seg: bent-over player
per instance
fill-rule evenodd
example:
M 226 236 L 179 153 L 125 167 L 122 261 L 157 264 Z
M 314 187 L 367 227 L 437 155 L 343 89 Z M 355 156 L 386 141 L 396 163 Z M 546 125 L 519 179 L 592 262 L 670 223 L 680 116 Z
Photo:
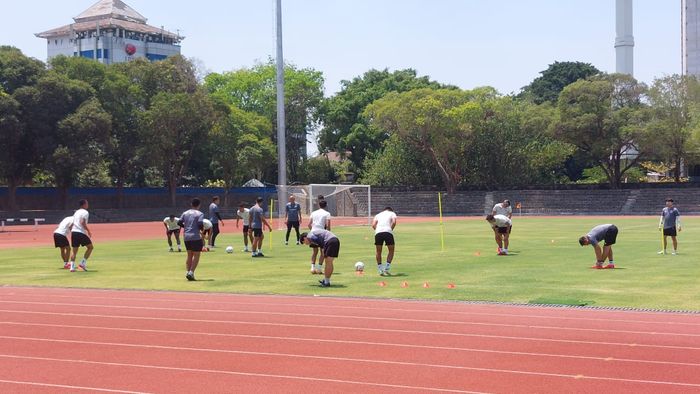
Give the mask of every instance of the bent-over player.
M 612 224 L 602 224 L 604 225 L 599 225 L 590 230 L 589 233 L 579 238 L 579 243 L 581 246 L 592 245 L 594 249 L 596 257 L 596 264 L 592 268 L 600 269 L 604 268 L 609 269 L 615 268 L 612 246 L 616 243 L 616 239 L 618 232 L 618 228 Z M 600 240 L 605 242 L 602 250 L 599 244 Z M 607 260 L 608 260 L 607 266 L 603 267 L 603 263 Z

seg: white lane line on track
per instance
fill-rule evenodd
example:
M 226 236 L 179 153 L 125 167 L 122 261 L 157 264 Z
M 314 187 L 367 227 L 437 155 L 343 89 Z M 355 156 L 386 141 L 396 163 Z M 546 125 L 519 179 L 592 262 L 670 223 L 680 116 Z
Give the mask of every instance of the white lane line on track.
M 669 349 L 700 350 L 700 347 L 667 345 L 646 344 L 637 342 L 619 343 L 611 342 L 589 341 L 545 338 L 493 335 L 430 331 L 391 329 L 366 327 L 339 326 L 262 322 L 195 319 L 168 318 L 162 317 L 142 317 L 123 315 L 105 315 L 51 312 L 0 310 L 0 313 L 6 313 L 77 317 L 153 321 L 165 321 L 197 323 L 243 325 L 259 325 L 263 326 L 323 329 L 339 329 L 359 331 L 404 333 L 409 334 L 422 334 L 434 336 L 468 337 L 502 339 L 564 343 L 602 345 L 630 347 L 636 347 Z
M 64 363 L 76 363 L 120 367 L 151 369 L 173 371 L 217 374 L 252 377 L 271 378 L 334 383 L 404 389 L 423 391 L 446 392 L 476 394 L 488 394 L 483 392 L 469 391 L 450 389 L 444 389 L 432 387 L 422 387 L 403 385 L 398 385 L 336 379 L 318 378 L 289 375 L 282 375 L 219 370 L 161 366 L 125 363 L 83 360 L 24 356 L 0 354 L 0 358 L 44 361 Z
M 610 329 L 583 328 L 554 326 L 476 322 L 468 322 L 445 320 L 438 320 L 403 318 L 372 317 L 362 316 L 306 313 L 279 312 L 236 310 L 204 309 L 136 306 L 128 306 L 93 304 L 41 302 L 19 301 L 12 301 L 0 300 L 0 304 L 10 304 L 31 305 L 94 308 L 117 309 L 174 312 L 211 313 L 243 315 L 244 314 L 268 316 L 272 315 L 298 318 L 303 317 L 337 319 L 342 319 L 415 323 L 440 324 L 438 325 L 497 327 L 534 329 L 539 330 L 550 330 L 609 333 Z M 615 333 L 661 336 L 682 337 L 700 337 L 700 334 L 678 333 L 651 331 L 639 331 L 614 329 Z
M 490 368 L 470 367 L 391 361 L 386 361 L 370 359 L 360 359 L 337 357 L 314 356 L 278 353 L 238 351 L 211 349 L 206 350 L 194 348 L 137 345 L 130 345 L 115 343 L 104 343 L 84 341 L 58 341 L 50 340 L 49 342 L 62 342 L 76 344 L 84 344 L 142 348 L 185 351 L 222 353 L 258 356 L 281 357 L 328 361 L 353 362 L 375 364 L 385 364 L 397 366 L 422 367 L 440 369 L 499 373 L 534 376 L 569 378 L 580 380 L 584 379 L 602 381 L 621 382 L 668 386 L 691 387 L 700 388 L 700 384 L 677 382 L 604 377 L 596 376 L 564 374 Z M 144 365 L 135 365 L 96 361 L 76 360 L 61 360 L 56 361 L 97 363 L 101 364 L 114 364 L 144 368 L 150 368 L 181 369 L 188 370 L 187 368 Z M 0 358 L 15 358 L 44 359 L 39 357 L 8 355 L 0 354 Z M 36 340 L 25 338 L 16 338 L 22 340 Z M 206 372 L 210 370 L 197 370 Z M 373 385 L 377 383 L 367 383 Z
M 132 391 L 128 391 L 112 389 L 108 389 L 92 387 L 85 387 L 70 385 L 51 384 L 45 383 L 24 381 L 4 380 L 0 379 L 0 383 L 19 385 L 28 386 L 35 386 L 55 388 L 64 388 L 74 390 L 92 391 L 103 392 L 119 393 L 132 394 L 149 394 L 148 392 Z
M 509 314 L 501 313 L 471 312 L 425 309 L 416 309 L 396 308 L 392 307 L 391 312 L 410 313 L 418 313 L 441 314 L 448 313 L 452 315 L 475 316 L 484 316 L 514 318 L 524 318 L 581 321 L 589 322 L 593 321 L 609 323 L 609 322 L 639 324 L 655 324 L 669 326 L 685 326 L 700 327 L 700 316 L 697 316 L 699 323 L 640 320 L 615 319 L 603 318 L 577 317 L 571 317 L 540 315 Z M 309 308 L 310 304 L 285 304 L 262 302 L 209 301 L 207 300 L 192 300 L 178 299 L 111 297 L 98 297 L 92 296 L 89 300 L 111 300 L 144 302 L 189 303 L 203 304 L 251 306 L 256 307 L 275 307 L 279 308 L 292 307 Z M 333 305 L 332 309 L 362 310 L 386 312 L 387 307 L 347 306 Z M 21 296 L 24 300 L 28 297 L 36 297 L 44 299 L 49 298 L 58 298 L 75 299 L 75 295 L 40 295 L 29 294 Z M 309 300 L 319 300 L 319 297 L 309 298 Z M 333 300 L 326 298 L 320 298 L 323 300 Z M 390 302 L 393 300 L 380 300 Z
M 145 333 L 206 336 L 228 338 L 266 339 L 273 340 L 339 344 L 358 345 L 368 345 L 372 346 L 417 349 L 438 350 L 481 353 L 556 358 L 589 360 L 596 361 L 650 364 L 700 367 L 700 363 L 690 363 L 667 361 L 632 359 L 613 357 L 591 356 L 563 354 L 523 352 L 472 348 L 437 346 L 379 342 L 360 341 L 329 339 L 273 336 L 259 335 L 232 334 L 190 331 L 162 330 L 106 327 L 98 326 L 70 325 L 10 322 L 0 322 L 0 326 L 7 325 L 56 328 L 61 329 L 82 329 Z

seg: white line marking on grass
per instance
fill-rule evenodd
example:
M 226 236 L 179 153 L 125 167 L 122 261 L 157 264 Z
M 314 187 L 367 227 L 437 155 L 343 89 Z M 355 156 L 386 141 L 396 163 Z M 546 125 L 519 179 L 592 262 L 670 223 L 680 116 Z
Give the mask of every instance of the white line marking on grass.
M 125 363 L 83 360 L 71 359 L 64 359 L 0 354 L 0 358 L 45 361 L 64 363 L 78 363 L 121 367 L 151 369 L 173 371 L 219 374 L 240 376 L 270 378 L 275 378 L 307 381 L 335 383 L 392 388 L 397 388 L 424 391 L 449 392 L 475 394 L 487 394 L 483 392 L 468 391 L 452 389 L 445 389 L 430 387 L 423 387 L 377 383 L 345 380 L 337 379 L 317 378 L 291 375 L 282 375 L 258 373 L 251 373 L 234 371 L 203 369 L 149 365 Z
M 453 370 L 474 371 L 550 377 L 573 378 L 606 381 L 649 384 L 669 386 L 696 387 L 700 388 L 700 384 L 677 382 L 603 377 L 589 376 L 580 377 L 579 375 L 514 370 L 491 368 L 469 367 L 446 365 L 365 359 L 361 359 L 338 357 L 316 356 L 291 354 L 264 352 L 256 352 L 192 348 L 143 345 L 133 345 L 114 343 L 105 343 L 85 341 L 68 341 L 48 340 L 29 338 L 16 338 L 20 340 L 31 340 L 53 342 L 129 347 L 199 352 L 207 352 L 291 358 L 331 361 L 366 363 L 373 364 L 384 364 L 400 366 L 422 367 Z M 99 364 L 129 366 L 144 368 L 151 368 L 223 373 L 241 373 L 226 371 L 191 369 L 187 368 L 118 363 L 81 360 L 66 360 L 54 359 L 58 361 L 95 363 Z M 13 358 L 44 359 L 40 357 L 5 355 L 0 353 L 0 357 Z M 375 383 L 365 383 L 369 385 L 379 385 Z M 418 389 L 428 389 L 430 388 L 414 387 Z M 326 380 L 324 379 L 310 378 L 314 380 Z
M 196 323 L 242 325 L 255 325 L 273 327 L 308 328 L 377 332 L 386 332 L 435 336 L 465 337 L 518 340 L 529 341 L 535 341 L 559 343 L 586 344 L 596 345 L 669 349 L 700 350 L 700 347 L 632 343 L 621 343 L 542 338 L 461 333 L 429 331 L 361 327 L 320 325 L 242 321 L 228 321 L 197 319 L 165 318 L 161 317 L 142 317 L 123 315 L 102 315 L 69 313 L 1 310 L 3 312 L 22 314 L 80 317 L 151 321 L 164 321 Z
M 651 364 L 700 367 L 700 363 L 690 363 L 667 361 L 632 359 L 613 357 L 590 356 L 567 354 L 539 353 L 458 347 L 454 347 L 378 342 L 297 337 L 290 337 L 259 335 L 234 334 L 188 331 L 144 329 L 92 326 L 12 322 L 0 322 L 0 325 L 7 325 L 56 328 L 65 329 L 82 329 L 161 334 L 208 336 L 212 337 L 235 338 L 262 339 L 319 343 L 326 343 L 356 345 L 363 345 L 418 349 L 439 350 L 496 354 L 531 356 L 553 358 L 577 359 L 598 361 Z
M 427 309 L 417 309 L 395 308 L 391 307 L 391 312 L 414 313 L 448 313 L 452 315 L 506 317 L 510 318 L 517 317 L 537 319 L 567 320 L 576 321 L 590 321 L 611 322 L 635 324 L 653 324 L 673 326 L 700 326 L 700 322 L 698 323 L 663 321 L 634 320 L 618 319 L 556 316 L 495 313 L 454 311 Z M 89 299 L 94 300 L 100 299 L 105 300 L 162 302 L 171 303 L 187 303 L 223 305 L 257 306 L 284 307 L 298 307 L 308 309 L 310 304 L 285 304 L 261 302 L 247 302 L 225 301 L 194 300 L 151 298 L 145 300 L 141 298 L 115 297 L 97 297 L 93 296 Z M 386 312 L 386 307 L 379 308 L 375 307 L 332 305 L 334 309 L 378 311 Z M 61 298 L 74 299 L 76 295 L 51 295 L 51 298 Z M 33 296 L 46 299 L 46 295 L 40 295 L 28 294 L 21 297 Z M 332 300 L 334 299 L 314 297 L 314 300 Z M 626 313 L 638 313 L 633 311 L 623 311 Z M 381 301 L 391 302 L 395 300 L 383 300 Z
M 112 389 L 108 389 L 92 387 L 85 387 L 69 385 L 52 384 L 35 382 L 22 381 L 4 380 L 0 380 L 0 383 L 12 384 L 19 385 L 38 386 L 43 387 L 60 388 L 64 388 L 74 390 L 94 391 L 103 392 L 121 393 L 134 394 L 148 394 L 148 392 L 142 392 L 128 391 Z
M 205 309 L 157 307 L 137 306 L 128 306 L 93 304 L 82 304 L 72 303 L 68 305 L 64 303 L 45 302 L 11 301 L 0 300 L 0 304 L 13 304 L 32 305 L 97 308 L 176 312 L 234 314 L 239 315 L 243 314 L 271 316 L 269 315 L 292 317 L 305 317 L 322 318 L 397 322 L 471 326 L 517 328 L 545 330 L 592 332 L 609 333 L 610 329 L 583 328 L 519 324 L 514 324 L 479 322 L 470 322 L 443 320 L 437 320 L 402 318 L 375 317 L 310 313 L 275 312 L 263 311 Z M 683 337 L 700 337 L 700 334 L 678 333 L 651 331 L 639 331 L 614 329 L 616 333 L 660 336 Z

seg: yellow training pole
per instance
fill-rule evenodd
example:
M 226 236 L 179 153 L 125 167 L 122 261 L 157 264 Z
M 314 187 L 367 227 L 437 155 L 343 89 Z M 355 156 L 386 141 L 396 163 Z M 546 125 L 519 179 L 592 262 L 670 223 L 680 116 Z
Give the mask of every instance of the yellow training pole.
M 270 201 L 270 226 L 271 228 L 274 227 L 273 224 L 273 217 L 274 205 L 274 201 L 272 198 Z M 273 242 L 273 231 L 270 231 L 269 243 L 269 247 L 271 251 L 273 247 Z
M 443 253 L 445 249 L 444 244 L 444 232 L 443 219 L 442 210 L 441 193 L 438 193 L 439 212 L 440 222 L 441 243 L 441 250 Z

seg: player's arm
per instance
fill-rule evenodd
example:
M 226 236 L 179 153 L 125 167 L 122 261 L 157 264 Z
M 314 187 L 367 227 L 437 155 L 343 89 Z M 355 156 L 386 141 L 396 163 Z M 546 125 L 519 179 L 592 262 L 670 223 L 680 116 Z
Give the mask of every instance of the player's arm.
M 166 230 L 166 232 L 169 231 L 169 227 L 168 227 L 167 223 L 164 222 L 163 224 Z
M 331 231 L 331 219 L 329 218 L 326 223 L 326 230 Z
M 87 232 L 89 237 L 92 238 L 91 230 L 89 228 L 87 222 L 87 220 L 83 218 L 82 220 L 81 218 L 81 223 L 83 227 Z
M 310 231 L 312 228 L 313 219 L 310 217 L 309 219 L 308 226 L 307 226 Z
M 372 223 L 371 227 L 372 225 L 372 229 L 373 229 L 377 230 L 376 229 L 378 222 L 376 218 L 374 219 L 373 219 Z
M 676 225 L 677 229 L 679 232 L 682 231 L 681 221 L 680 219 L 680 215 L 678 215 L 676 219 Z
M 398 218 L 394 217 L 393 216 L 391 224 L 391 228 L 393 231 L 397 223 L 397 219 Z
M 660 231 L 662 228 L 664 223 L 664 219 L 663 212 L 662 212 L 659 223 L 658 228 Z
M 264 216 L 261 216 L 261 219 L 264 225 L 267 226 L 268 229 L 271 233 L 272 229 L 269 223 Z
M 288 218 L 289 206 L 285 206 L 285 214 L 284 221 L 285 225 L 288 224 Z
M 224 226 L 225 225 L 222 217 L 218 211 L 216 212 L 215 213 L 215 214 L 222 226 Z

